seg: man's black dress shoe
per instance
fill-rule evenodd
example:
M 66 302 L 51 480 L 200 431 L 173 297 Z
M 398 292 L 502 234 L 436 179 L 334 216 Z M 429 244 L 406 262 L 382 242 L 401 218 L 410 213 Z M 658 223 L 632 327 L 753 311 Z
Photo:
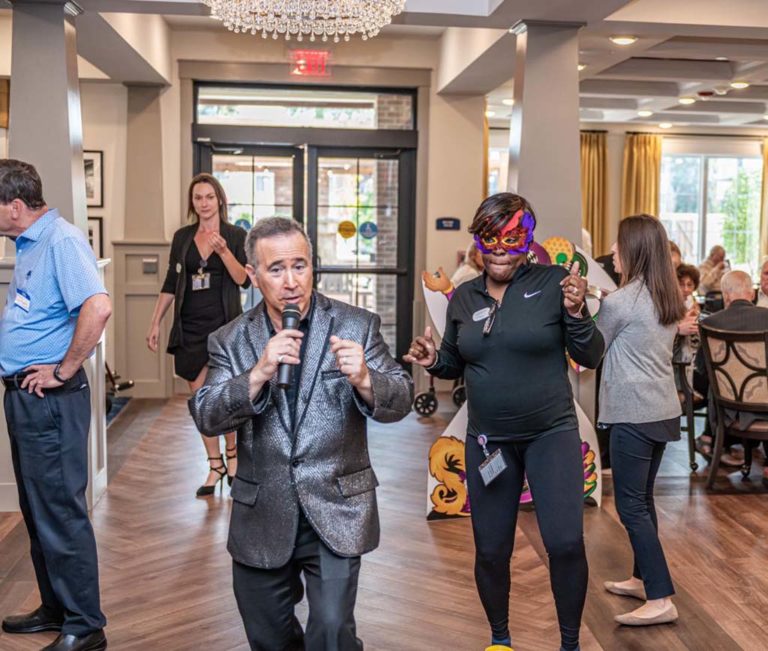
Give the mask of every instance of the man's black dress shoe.
M 76 636 L 72 634 L 62 634 L 50 645 L 43 647 L 42 651 L 102 651 L 107 649 L 107 640 L 102 629 L 84 636 Z
M 2 630 L 11 634 L 20 634 L 35 633 L 47 631 L 60 631 L 63 623 L 63 616 L 52 612 L 42 605 L 34 611 L 26 614 L 8 616 L 2 622 Z

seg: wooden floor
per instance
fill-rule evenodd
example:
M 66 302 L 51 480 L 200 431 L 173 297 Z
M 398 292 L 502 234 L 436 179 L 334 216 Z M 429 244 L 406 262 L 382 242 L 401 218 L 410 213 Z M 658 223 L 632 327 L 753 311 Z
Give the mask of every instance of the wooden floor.
M 194 492 L 205 473 L 203 450 L 181 398 L 165 403 L 133 400 L 110 428 L 110 487 L 92 514 L 99 547 L 103 606 L 109 620 L 107 632 L 112 650 L 174 651 L 247 649 L 231 589 L 230 560 L 225 550 L 230 504 L 227 490 L 210 499 L 194 499 Z M 630 547 L 614 510 L 609 481 L 603 509 L 589 508 L 585 516 L 591 581 L 582 631 L 582 650 L 768 650 L 768 500 L 756 469 L 750 485 L 723 475 L 717 495 L 703 491 L 703 472 L 690 479 L 684 446 L 677 444 L 669 451 L 662 468 L 657 501 L 662 537 L 678 592 L 679 623 L 650 629 L 619 628 L 611 616 L 632 609 L 637 602 L 604 593 L 603 580 L 624 578 L 631 569 Z M 414 414 L 396 426 L 373 426 L 370 433 L 371 453 L 380 482 L 379 497 L 383 533 L 381 547 L 364 559 L 356 612 L 359 632 L 368 651 L 481 650 L 488 643 L 488 631 L 476 593 L 472 573 L 473 551 L 469 520 L 425 522 L 426 452 L 451 413 L 440 411 L 434 419 L 418 419 Z M 521 514 L 514 559 L 511 625 L 516 651 L 557 650 L 559 641 L 543 550 L 532 511 Z M 36 607 L 38 601 L 24 527 L 17 514 L 0 514 L 0 617 Z M 0 633 L 0 651 L 39 649 L 55 635 L 8 636 Z M 298 615 L 307 616 L 303 604 Z

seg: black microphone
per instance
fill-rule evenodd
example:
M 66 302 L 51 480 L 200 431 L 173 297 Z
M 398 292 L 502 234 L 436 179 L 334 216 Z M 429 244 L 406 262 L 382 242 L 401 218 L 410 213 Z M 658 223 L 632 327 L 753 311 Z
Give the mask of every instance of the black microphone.
M 300 321 L 301 315 L 299 306 L 295 304 L 287 304 L 282 311 L 282 329 L 298 329 Z M 292 383 L 293 365 L 286 363 L 280 363 L 278 367 L 278 373 L 277 386 L 283 389 L 289 388 Z

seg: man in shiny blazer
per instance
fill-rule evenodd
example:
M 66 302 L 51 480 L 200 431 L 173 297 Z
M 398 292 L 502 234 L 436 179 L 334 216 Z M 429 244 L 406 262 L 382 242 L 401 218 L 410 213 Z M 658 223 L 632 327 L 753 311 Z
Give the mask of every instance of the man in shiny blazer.
M 310 242 L 299 224 L 291 219 L 271 218 L 258 221 L 246 239 L 247 272 L 265 298 L 259 305 L 212 334 L 209 339 L 209 370 L 205 385 L 189 400 L 190 411 L 200 431 L 209 435 L 238 430 L 238 472 L 230 492 L 234 500 L 228 546 L 233 559 L 233 587 L 251 649 L 263 651 L 349 651 L 363 649 L 355 631 L 354 608 L 361 555 L 374 549 L 380 541 L 375 489 L 378 484 L 368 456 L 366 429 L 368 417 L 380 422 L 397 422 L 410 412 L 413 381 L 393 359 L 379 331 L 378 315 L 331 299 L 313 290 Z M 293 610 L 303 591 L 300 574 L 304 574 L 309 607 L 307 630 L 303 632 Z M 282 310 L 289 304 L 297 304 L 302 316 L 298 329 L 282 329 Z M 287 389 L 277 387 L 277 370 L 280 363 L 292 365 L 293 379 Z

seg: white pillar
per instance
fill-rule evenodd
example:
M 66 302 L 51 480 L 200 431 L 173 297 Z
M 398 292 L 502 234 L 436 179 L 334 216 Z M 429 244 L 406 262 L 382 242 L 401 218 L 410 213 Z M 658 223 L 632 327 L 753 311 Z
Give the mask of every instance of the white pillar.
M 63 217 L 87 232 L 87 219 L 82 147 L 82 124 L 77 66 L 76 32 L 72 20 L 78 9 L 74 4 L 60 0 L 37 2 L 33 0 L 18 0 L 13 3 L 13 19 L 9 138 L 9 157 L 34 164 L 43 180 L 44 195 L 49 206 L 57 208 Z
M 532 203 L 538 217 L 537 240 L 541 241 L 552 235 L 563 236 L 580 245 L 581 239 L 580 148 L 579 123 L 578 33 L 583 24 L 522 21 L 513 26 L 517 39 L 514 73 L 514 105 L 510 134 L 508 190 L 522 195 Z

